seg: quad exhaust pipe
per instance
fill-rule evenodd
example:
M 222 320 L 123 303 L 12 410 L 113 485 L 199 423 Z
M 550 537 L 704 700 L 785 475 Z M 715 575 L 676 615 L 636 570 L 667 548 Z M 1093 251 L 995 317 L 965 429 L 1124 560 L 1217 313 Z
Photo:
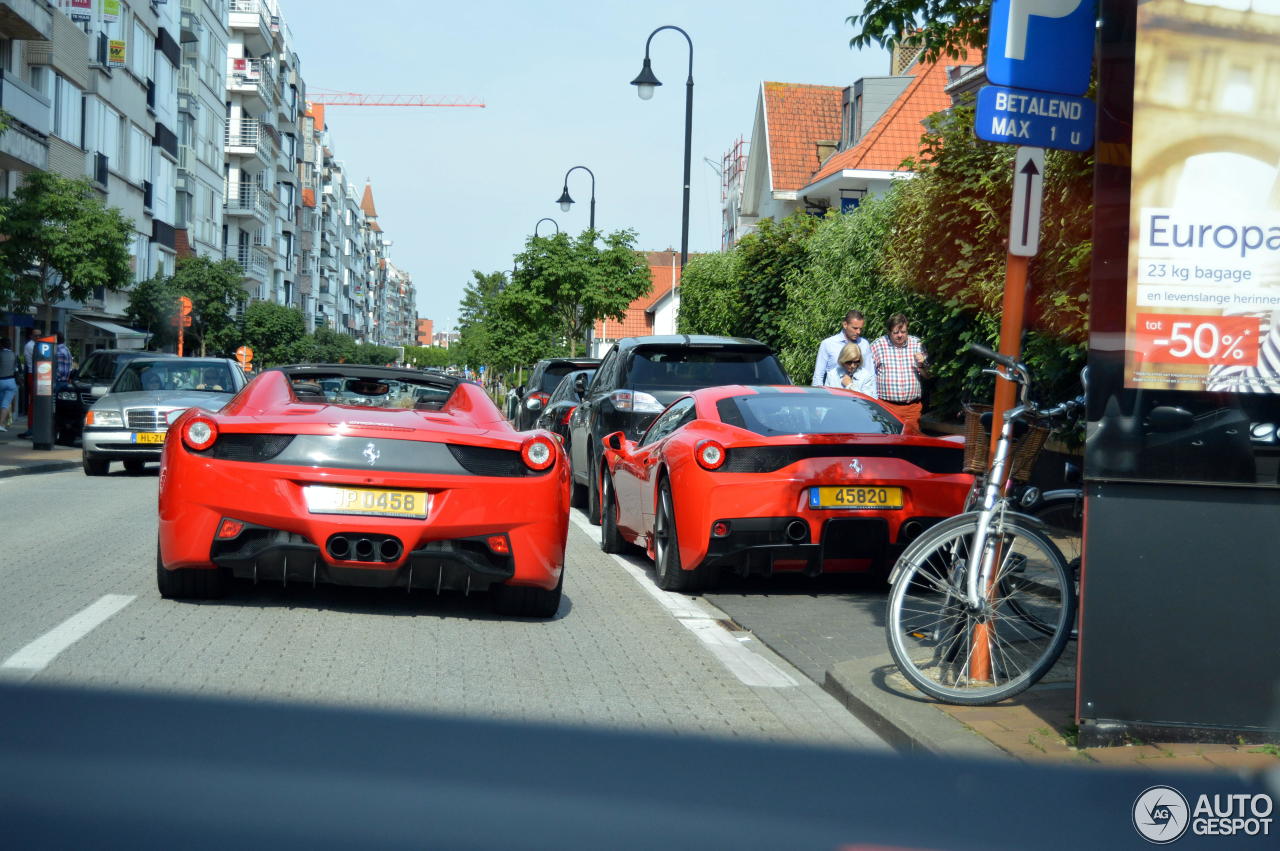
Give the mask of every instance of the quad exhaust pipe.
M 340 533 L 330 537 L 326 549 L 331 558 L 342 561 L 376 562 L 389 563 L 398 560 L 403 552 L 403 546 L 397 538 L 389 536 L 373 536 L 350 533 Z

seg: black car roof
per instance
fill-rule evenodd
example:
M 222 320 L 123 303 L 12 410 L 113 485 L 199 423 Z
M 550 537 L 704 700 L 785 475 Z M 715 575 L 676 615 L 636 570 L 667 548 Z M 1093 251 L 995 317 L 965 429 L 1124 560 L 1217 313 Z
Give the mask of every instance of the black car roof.
M 651 335 L 618 339 L 615 345 L 619 350 L 648 346 L 674 346 L 720 348 L 755 348 L 773 351 L 767 344 L 756 339 L 709 335 Z
M 586 357 L 555 357 L 541 360 L 535 364 L 535 369 L 540 366 L 548 367 L 553 365 L 568 364 L 575 367 L 582 368 L 587 368 L 598 365 L 601 360 L 600 358 Z

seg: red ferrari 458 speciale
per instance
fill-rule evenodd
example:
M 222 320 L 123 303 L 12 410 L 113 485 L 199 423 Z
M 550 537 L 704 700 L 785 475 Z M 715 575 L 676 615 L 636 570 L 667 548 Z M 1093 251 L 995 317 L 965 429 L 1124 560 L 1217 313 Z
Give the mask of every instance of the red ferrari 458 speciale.
M 711 586 L 723 569 L 743 575 L 795 572 L 887 571 L 903 546 L 934 523 L 960 512 L 973 479 L 962 471 L 963 444 L 954 440 L 902 434 L 902 423 L 872 398 L 842 389 L 789 386 L 727 386 L 697 390 L 671 403 L 637 443 L 616 432 L 605 437 L 607 469 L 602 483 L 602 550 L 619 553 L 628 541 L 643 547 L 654 562 L 657 585 L 666 590 L 693 591 Z
M 515 433 L 479 386 L 442 375 L 404 369 L 341 365 L 307 365 L 265 370 L 216 414 L 193 408 L 174 423 L 164 447 L 160 477 L 157 581 L 163 597 L 202 597 L 222 594 L 228 578 L 469 592 L 488 590 L 498 613 L 543 618 L 554 616 L 560 604 L 568 517 L 568 465 L 557 440 L 546 432 Z

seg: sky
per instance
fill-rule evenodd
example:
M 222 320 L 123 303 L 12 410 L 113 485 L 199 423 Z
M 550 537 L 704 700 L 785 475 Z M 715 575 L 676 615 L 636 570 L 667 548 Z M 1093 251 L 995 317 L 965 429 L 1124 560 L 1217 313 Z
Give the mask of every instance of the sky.
M 641 69 L 646 37 L 660 25 L 679 25 L 692 39 L 694 88 L 689 251 L 719 251 L 721 223 L 718 167 L 737 138 L 749 140 L 762 81 L 846 86 L 863 77 L 888 75 L 888 53 L 878 48 L 852 51 L 848 43 L 856 30 L 845 20 L 862 8 L 859 0 L 790 4 L 752 0 L 718 3 L 605 4 L 575 0 L 544 2 L 424 3 L 418 0 L 280 0 L 308 88 L 481 101 L 486 108 L 329 107 L 326 117 L 335 154 L 358 184 L 371 180 L 381 227 L 392 242 L 391 257 L 416 283 L 419 317 L 434 319 L 436 331 L 453 329 L 464 289 L 474 272 L 508 271 L 539 219 L 549 216 L 572 235 L 587 229 L 591 179 L 582 169 L 571 174 L 568 190 L 576 202 L 567 214 L 556 205 L 568 169 L 583 164 L 595 174 L 598 231 L 632 229 L 638 250 L 680 248 L 685 90 L 690 50 L 680 33 L 665 30 L 654 38 L 650 53 L 654 73 L 663 83 L 651 101 L 641 101 L 630 82 Z M 555 229 L 543 222 L 544 237 Z

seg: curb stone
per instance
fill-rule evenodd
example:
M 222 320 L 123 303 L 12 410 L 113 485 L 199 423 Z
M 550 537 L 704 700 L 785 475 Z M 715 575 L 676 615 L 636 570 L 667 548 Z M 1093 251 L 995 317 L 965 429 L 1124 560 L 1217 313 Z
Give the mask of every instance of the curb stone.
M 892 680 L 898 676 L 891 655 L 886 654 L 838 663 L 827 670 L 822 688 L 837 699 L 854 715 L 898 751 L 909 753 L 1009 760 L 1010 756 L 1003 750 L 937 708 L 927 699 L 910 693 Z

